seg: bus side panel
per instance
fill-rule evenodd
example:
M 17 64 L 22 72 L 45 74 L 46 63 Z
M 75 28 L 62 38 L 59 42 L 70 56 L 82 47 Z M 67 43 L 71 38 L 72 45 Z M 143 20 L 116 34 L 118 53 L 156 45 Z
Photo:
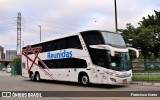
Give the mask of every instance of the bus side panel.
M 107 69 L 102 67 L 97 67 L 97 83 L 102 84 L 102 83 L 107 84 L 108 82 L 108 75 L 104 72 L 107 72 Z
M 68 76 L 68 69 L 67 68 L 65 69 L 58 69 L 58 80 L 64 81 L 68 81 L 67 74 Z
M 46 69 L 42 69 L 38 68 L 38 66 L 35 67 L 37 68 L 35 68 L 32 70 L 35 74 L 35 72 L 39 72 L 40 76 L 41 79 L 50 80 L 57 80 L 57 69 L 49 69 L 49 71 Z
M 29 77 L 27 65 L 27 61 L 26 57 L 22 55 L 22 66 L 21 64 L 22 72 L 22 76 L 25 77 Z M 29 64 L 28 63 L 28 65 L 29 65 Z

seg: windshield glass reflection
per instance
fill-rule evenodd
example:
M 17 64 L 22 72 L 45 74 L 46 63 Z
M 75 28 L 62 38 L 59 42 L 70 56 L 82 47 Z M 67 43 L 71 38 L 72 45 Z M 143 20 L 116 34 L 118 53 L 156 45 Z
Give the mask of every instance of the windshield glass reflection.
M 104 39 L 106 45 L 107 44 L 114 46 L 117 46 L 126 47 L 125 43 L 121 35 L 119 34 L 106 32 L 102 32 L 102 35 Z
M 130 64 L 130 60 L 129 53 L 124 53 L 120 52 L 122 53 L 118 52 L 117 52 L 114 57 L 111 57 L 111 61 L 110 68 L 116 70 L 120 70 L 118 71 L 123 70 L 130 70 L 131 68 Z
M 117 52 L 115 56 L 111 56 L 111 54 L 109 50 L 100 49 L 90 48 L 89 50 L 91 54 L 91 57 L 93 64 L 103 67 L 107 68 L 108 69 L 116 70 L 117 71 L 121 71 L 126 70 L 124 71 L 128 70 L 127 71 L 131 69 L 130 63 L 130 59 L 129 54 L 128 52 L 124 53 L 120 52 Z

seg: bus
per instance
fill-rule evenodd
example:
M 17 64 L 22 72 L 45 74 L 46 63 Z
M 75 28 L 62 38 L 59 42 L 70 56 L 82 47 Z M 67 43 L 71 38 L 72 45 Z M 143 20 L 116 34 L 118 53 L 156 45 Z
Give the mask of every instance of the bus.
M 86 86 L 90 84 L 90 83 L 99 84 L 127 84 L 131 82 L 132 78 L 132 71 L 130 63 L 129 50 L 134 50 L 136 53 L 137 58 L 139 55 L 138 50 L 133 48 L 128 48 L 125 43 L 121 35 L 120 34 L 108 31 L 100 30 L 87 30 L 89 31 L 85 31 L 74 34 L 69 36 L 63 37 L 49 41 L 27 46 L 22 48 L 22 76 L 30 78 L 33 81 L 39 81 L 43 79 L 48 80 L 66 81 L 75 82 L 79 82 L 83 85 Z

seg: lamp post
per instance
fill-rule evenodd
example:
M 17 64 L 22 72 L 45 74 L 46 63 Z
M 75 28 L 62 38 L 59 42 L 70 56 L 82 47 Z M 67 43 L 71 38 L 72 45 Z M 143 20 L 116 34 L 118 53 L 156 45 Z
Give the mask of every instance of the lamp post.
M 36 25 L 40 28 L 40 43 L 41 41 L 41 26 L 40 25 Z
M 23 43 L 23 48 L 24 46 L 24 41 L 22 41 Z
M 115 25 L 116 33 L 118 31 L 118 27 L 117 20 L 117 7 L 116 0 L 114 0 L 115 10 Z

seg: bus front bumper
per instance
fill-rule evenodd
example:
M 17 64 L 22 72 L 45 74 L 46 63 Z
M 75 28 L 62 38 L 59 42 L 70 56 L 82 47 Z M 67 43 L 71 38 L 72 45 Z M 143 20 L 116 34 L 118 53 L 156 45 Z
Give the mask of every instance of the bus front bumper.
M 131 75 L 130 77 L 126 77 L 122 78 L 111 76 L 109 74 L 108 79 L 108 84 L 130 84 L 132 80 L 132 79 Z

